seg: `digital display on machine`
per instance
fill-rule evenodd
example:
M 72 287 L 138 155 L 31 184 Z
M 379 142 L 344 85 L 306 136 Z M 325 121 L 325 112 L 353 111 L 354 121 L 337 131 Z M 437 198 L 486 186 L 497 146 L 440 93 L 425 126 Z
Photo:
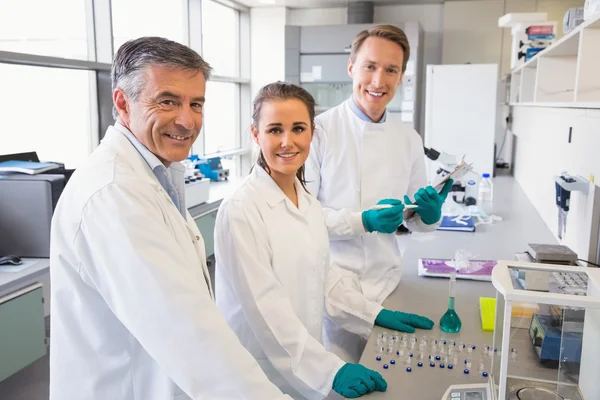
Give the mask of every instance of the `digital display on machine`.
M 484 400 L 482 392 L 465 392 L 464 400 Z

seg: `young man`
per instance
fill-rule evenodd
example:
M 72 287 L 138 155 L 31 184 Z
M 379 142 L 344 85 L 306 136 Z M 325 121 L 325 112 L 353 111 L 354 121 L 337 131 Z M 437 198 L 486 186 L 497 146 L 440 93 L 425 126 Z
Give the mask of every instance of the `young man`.
M 433 322 L 427 318 L 382 308 L 381 303 L 397 286 L 401 277 L 401 255 L 396 238 L 397 229 L 403 223 L 411 230 L 432 231 L 437 228 L 441 215 L 441 207 L 453 182 L 449 182 L 439 194 L 434 188 L 426 187 L 426 175 L 422 140 L 416 131 L 403 125 L 398 116 L 386 112 L 386 107 L 393 98 L 402 79 L 410 53 L 407 37 L 401 29 L 390 25 L 379 25 L 356 35 L 348 65 L 348 72 L 353 81 L 353 96 L 340 105 L 318 116 L 306 173 L 310 191 L 316 195 L 323 205 L 330 239 L 332 266 L 328 280 L 324 339 L 326 346 L 348 362 L 357 362 L 374 324 L 401 331 L 413 332 L 415 328 L 431 329 Z M 419 206 L 415 209 L 406 211 L 404 206 L 413 202 Z M 380 207 L 372 209 L 377 203 Z

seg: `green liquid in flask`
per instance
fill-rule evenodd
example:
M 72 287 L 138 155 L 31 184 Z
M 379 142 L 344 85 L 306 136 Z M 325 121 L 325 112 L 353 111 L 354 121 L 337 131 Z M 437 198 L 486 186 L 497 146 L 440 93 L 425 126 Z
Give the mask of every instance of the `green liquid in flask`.
M 454 309 L 455 297 L 455 293 L 456 273 L 452 272 L 450 280 L 450 286 L 448 304 L 448 309 L 442 317 L 440 321 L 440 327 L 442 331 L 447 332 L 455 333 L 460 331 L 462 324 L 460 319 L 458 315 Z

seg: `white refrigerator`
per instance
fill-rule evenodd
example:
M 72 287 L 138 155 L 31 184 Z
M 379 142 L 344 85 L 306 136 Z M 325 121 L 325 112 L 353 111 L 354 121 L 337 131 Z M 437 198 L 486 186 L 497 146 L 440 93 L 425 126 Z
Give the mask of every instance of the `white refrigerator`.
M 465 64 L 463 65 L 427 65 L 426 86 L 425 128 L 424 140 L 425 146 L 460 158 L 464 155 L 467 162 L 473 163 L 473 171 L 479 178 L 484 172 L 493 176 L 495 160 L 494 146 L 497 127 L 498 64 Z M 435 162 L 428 162 L 429 181 L 434 183 L 437 167 Z M 473 173 L 469 178 L 474 178 Z

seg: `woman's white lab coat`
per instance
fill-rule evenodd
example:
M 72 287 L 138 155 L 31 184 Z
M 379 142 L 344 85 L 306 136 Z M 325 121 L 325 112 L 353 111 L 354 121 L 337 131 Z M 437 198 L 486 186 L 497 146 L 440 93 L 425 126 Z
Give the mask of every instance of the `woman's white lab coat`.
M 110 127 L 100 145 L 92 154 L 87 164 L 76 171 L 62 194 L 53 218 L 50 262 L 52 306 L 51 313 L 50 400 L 102 399 L 123 400 L 220 399 L 283 399 L 281 392 L 267 380 L 256 362 L 243 348 L 214 304 L 206 265 L 203 240 L 189 212 L 186 221 L 165 192 L 146 162 L 123 134 Z
M 387 113 L 386 122 L 380 123 L 365 122 L 355 115 L 348 104 L 349 100 L 318 116 L 309 158 L 306 164 L 306 177 L 310 191 L 315 194 L 323 206 L 330 239 L 331 259 L 331 270 L 326 294 L 328 318 L 325 322 L 325 339 L 326 346 L 347 361 L 357 362 L 364 347 L 364 338 L 368 337 L 377 315 L 382 309 L 381 303 L 397 286 L 401 277 L 402 256 L 397 235 L 391 234 L 367 233 L 363 227 L 361 213 L 383 199 L 390 198 L 403 200 L 405 194 L 412 198 L 416 191 L 427 184 L 422 141 L 417 132 L 403 124 L 395 114 Z M 437 228 L 437 224 L 427 225 L 416 215 L 405 222 L 410 230 L 431 231 Z
M 243 344 L 257 360 L 269 378 L 284 392 L 297 399 L 323 399 L 331 390 L 334 376 L 345 363 L 332 353 L 327 352 L 322 345 L 322 327 L 324 312 L 324 289 L 329 260 L 328 238 L 321 205 L 313 196 L 305 192 L 297 179 L 298 208 L 288 199 L 268 174 L 260 166 L 255 166 L 251 174 L 233 196 L 222 203 L 217 217 L 215 235 L 216 275 L 216 291 L 217 305 Z

